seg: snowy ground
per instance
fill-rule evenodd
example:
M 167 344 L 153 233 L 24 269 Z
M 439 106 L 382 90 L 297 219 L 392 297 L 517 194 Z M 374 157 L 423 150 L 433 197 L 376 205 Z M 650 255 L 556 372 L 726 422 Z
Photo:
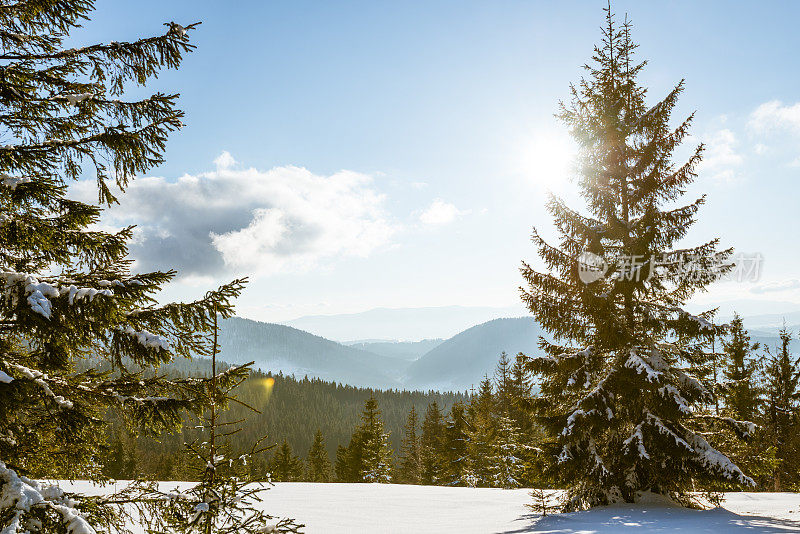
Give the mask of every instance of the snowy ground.
M 445 533 L 506 534 L 536 533 L 545 534 L 607 534 L 648 532 L 663 533 L 727 533 L 800 533 L 800 494 L 780 493 L 728 493 L 722 508 L 704 511 L 691 510 L 657 504 L 616 506 L 569 514 L 560 514 L 543 518 L 531 513 L 524 505 L 531 502 L 528 490 L 480 489 L 398 485 L 358 484 L 279 483 L 266 493 L 263 505 L 270 514 L 293 517 L 306 525 L 305 532 L 309 534 L 441 534 Z M 88 493 L 86 483 L 76 482 L 73 487 Z M 165 483 L 167 488 L 173 488 L 176 483 Z

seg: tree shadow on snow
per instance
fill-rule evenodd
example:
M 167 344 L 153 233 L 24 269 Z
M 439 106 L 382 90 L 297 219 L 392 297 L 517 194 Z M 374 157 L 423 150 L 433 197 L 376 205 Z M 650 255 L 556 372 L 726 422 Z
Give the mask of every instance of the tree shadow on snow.
M 647 533 L 723 534 L 783 534 L 800 532 L 800 521 L 759 516 L 737 514 L 722 508 L 717 508 L 710 510 L 694 510 L 682 508 L 635 508 L 605 507 L 592 510 L 565 514 L 558 514 L 542 517 L 537 514 L 526 514 L 516 520 L 526 524 L 517 529 L 501 531 L 495 534 L 618 534 L 649 532 Z

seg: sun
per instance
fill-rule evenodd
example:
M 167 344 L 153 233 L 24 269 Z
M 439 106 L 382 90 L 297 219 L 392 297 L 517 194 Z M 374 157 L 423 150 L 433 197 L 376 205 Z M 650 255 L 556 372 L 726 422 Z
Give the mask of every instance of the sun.
M 515 164 L 515 172 L 527 184 L 555 192 L 563 190 L 569 182 L 574 170 L 576 151 L 575 145 L 565 130 L 553 128 L 545 130 L 537 130 L 521 139 L 516 145 Z

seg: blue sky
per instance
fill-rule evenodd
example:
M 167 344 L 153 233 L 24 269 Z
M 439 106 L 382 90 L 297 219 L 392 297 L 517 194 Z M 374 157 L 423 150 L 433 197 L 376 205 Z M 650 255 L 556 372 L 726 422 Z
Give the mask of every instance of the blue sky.
M 198 47 L 178 72 L 165 72 L 147 90 L 180 92 L 188 126 L 169 140 L 166 163 L 136 182 L 121 206 L 108 215 L 106 224 L 138 223 L 141 230 L 132 251 L 141 268 L 178 266 L 185 275 L 164 298 L 191 298 L 214 284 L 244 273 L 253 279 L 239 306 L 241 315 L 278 322 L 303 315 L 355 312 L 375 307 L 464 305 L 508 307 L 518 305 L 519 261 L 536 259 L 528 239 L 532 225 L 551 231 L 543 205 L 548 188 L 577 203 L 567 178 L 572 147 L 564 129 L 552 116 L 599 39 L 603 2 L 206 2 L 160 1 L 115 2 L 100 0 L 92 21 L 74 37 L 80 42 L 125 40 L 163 30 L 163 21 L 204 22 L 192 37 Z M 800 166 L 800 74 L 798 64 L 800 5 L 794 2 L 615 2 L 615 11 L 632 17 L 640 55 L 650 62 L 641 79 L 655 100 L 684 77 L 687 85 L 675 119 L 697 109 L 692 141 L 708 143 L 707 160 L 692 193 L 706 192 L 710 198 L 689 241 L 721 236 L 723 244 L 765 256 L 762 280 L 754 284 L 720 284 L 697 302 L 741 301 L 744 314 L 800 308 L 797 236 Z

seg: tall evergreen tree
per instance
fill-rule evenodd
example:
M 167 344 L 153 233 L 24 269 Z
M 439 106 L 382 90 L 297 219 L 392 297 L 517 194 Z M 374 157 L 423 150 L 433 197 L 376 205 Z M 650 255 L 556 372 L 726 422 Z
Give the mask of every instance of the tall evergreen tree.
M 332 469 L 330 459 L 327 452 L 322 431 L 318 429 L 315 435 L 314 440 L 309 450 L 307 457 L 307 466 L 306 477 L 308 481 L 315 482 L 330 482 L 332 477 Z
M 723 371 L 724 381 L 722 385 L 722 393 L 725 403 L 725 410 L 730 416 L 740 420 L 751 421 L 755 420 L 760 402 L 757 381 L 758 364 L 752 357 L 751 353 L 759 348 L 759 343 L 752 343 L 739 315 L 735 314 L 729 326 L 729 339 L 722 342 L 726 359 Z
M 775 491 L 782 491 L 793 484 L 800 484 L 800 438 L 798 434 L 800 430 L 800 358 L 793 356 L 790 352 L 791 335 L 784 327 L 780 333 L 781 345 L 775 354 L 769 354 L 765 372 L 767 440 L 774 449 L 777 462 L 773 475 L 773 486 Z
M 472 398 L 468 409 L 471 423 L 467 445 L 467 454 L 469 461 L 468 478 L 468 485 L 487 487 L 492 485 L 493 475 L 489 461 L 492 450 L 492 442 L 494 438 L 497 424 L 496 417 L 496 402 L 492 383 L 488 376 L 481 381 L 478 393 Z
M 747 424 L 720 419 L 702 409 L 713 397 L 707 383 L 692 373 L 694 351 L 714 331 L 706 315 L 694 316 L 681 309 L 683 302 L 726 271 L 731 250 L 717 252 L 718 239 L 699 246 L 674 248 L 690 227 L 704 197 L 682 207 L 671 207 L 693 180 L 704 149 L 699 145 L 686 163 L 675 166 L 670 157 L 689 131 L 691 116 L 672 129 L 670 115 L 684 86 L 682 80 L 665 98 L 649 108 L 645 102 L 646 91 L 636 80 L 646 62 L 636 62 L 628 22 L 619 27 L 608 7 L 601 45 L 595 48 L 592 65 L 585 66 L 588 76 L 571 88 L 572 102 L 562 105 L 559 117 L 567 124 L 579 146 L 578 183 L 588 213 L 577 212 L 553 195 L 547 206 L 561 235 L 560 247 L 548 244 L 535 229 L 532 238 L 548 271 L 539 272 L 523 262 L 522 274 L 529 287 L 521 290 L 523 299 L 540 324 L 553 336 L 553 343 L 542 339 L 540 345 L 546 356 L 530 359 L 530 368 L 540 376 L 541 391 L 534 404 L 537 418 L 549 433 L 553 478 L 569 487 L 567 510 L 636 499 L 638 491 L 648 490 L 686 500 L 690 490 L 721 480 L 745 484 L 753 481 L 708 441 L 709 433 L 727 423 L 743 435 L 749 431 Z M 612 271 L 603 277 L 603 266 Z
M 354 468 L 353 464 L 354 464 L 351 452 L 351 447 L 347 447 L 340 445 L 337 448 L 334 466 L 334 471 L 337 482 L 358 482 L 358 473 Z M 351 446 L 353 443 L 351 439 Z
M 495 395 L 499 413 L 506 412 L 511 412 L 515 397 L 512 370 L 512 364 L 506 352 L 503 350 L 496 366 L 494 378 L 496 395 Z
M 473 485 L 473 480 L 468 453 L 468 445 L 471 425 L 468 420 L 468 412 L 463 402 L 457 402 L 452 407 L 445 423 L 444 471 L 445 477 L 443 481 L 446 485 L 461 486 Z
M 391 481 L 391 450 L 388 443 L 388 435 L 384 430 L 384 426 L 376 398 L 372 395 L 366 400 L 362 417 L 362 425 L 357 431 L 360 442 L 359 472 L 361 481 L 387 483 Z
M 208 297 L 188 304 L 158 304 L 154 296 L 175 277 L 176 272 L 133 273 L 126 251 L 132 228 L 111 232 L 96 229 L 103 206 L 111 204 L 132 179 L 161 163 L 168 134 L 182 127 L 183 113 L 176 107 L 177 95 L 157 93 L 140 99 L 126 99 L 126 90 L 145 85 L 164 68 L 179 68 L 184 55 L 194 48 L 188 37 L 196 25 L 167 24 L 164 34 L 132 41 L 74 46 L 69 35 L 87 20 L 95 2 L 88 0 L 66 0 L 57 2 L 14 2 L 0 6 L 0 123 L 5 141 L 0 151 L 0 401 L 0 524 L 4 532 L 22 532 L 36 524 L 41 531 L 59 533 L 112 528 L 114 520 L 108 507 L 122 499 L 88 498 L 73 499 L 57 488 L 47 488 L 27 477 L 103 479 L 99 466 L 104 453 L 104 413 L 111 408 L 140 430 L 156 431 L 176 427 L 185 408 L 204 409 L 208 399 L 198 394 L 198 381 L 171 382 L 158 375 L 142 376 L 138 371 L 152 369 L 175 358 L 210 354 L 208 336 L 217 314 L 228 309 Z M 93 173 L 99 194 L 97 205 L 70 198 L 69 182 Z M 90 357 L 108 362 L 116 372 L 102 372 L 93 367 L 77 368 Z M 248 371 L 243 369 L 228 374 L 234 380 Z M 138 499 L 129 493 L 124 500 Z
M 412 406 L 404 429 L 404 433 L 401 450 L 400 464 L 398 470 L 398 481 L 407 484 L 419 484 L 421 480 L 422 468 L 420 449 L 420 441 L 418 435 L 418 431 L 419 423 L 416 408 Z
M 422 425 L 422 432 L 420 442 L 421 472 L 421 483 L 428 485 L 440 484 L 445 474 L 444 457 L 444 419 L 437 402 L 435 401 L 428 405 Z
M 530 413 L 530 405 L 532 397 L 532 382 L 530 373 L 525 363 L 525 358 L 523 354 L 517 354 L 514 362 L 511 368 L 512 400 L 510 411 L 510 415 L 521 432 L 525 435 L 531 434 L 533 430 L 533 420 Z
M 272 480 L 284 482 L 291 481 L 297 481 L 302 478 L 303 470 L 303 465 L 302 461 L 298 456 L 294 454 L 288 442 L 285 438 L 283 442 L 276 450 L 269 464 Z
M 518 429 L 511 418 L 506 414 L 498 417 L 497 426 L 494 438 L 491 442 L 490 453 L 488 460 L 489 469 L 491 473 L 491 486 L 509 489 L 520 487 L 524 466 L 522 451 L 524 447 L 521 441 Z

